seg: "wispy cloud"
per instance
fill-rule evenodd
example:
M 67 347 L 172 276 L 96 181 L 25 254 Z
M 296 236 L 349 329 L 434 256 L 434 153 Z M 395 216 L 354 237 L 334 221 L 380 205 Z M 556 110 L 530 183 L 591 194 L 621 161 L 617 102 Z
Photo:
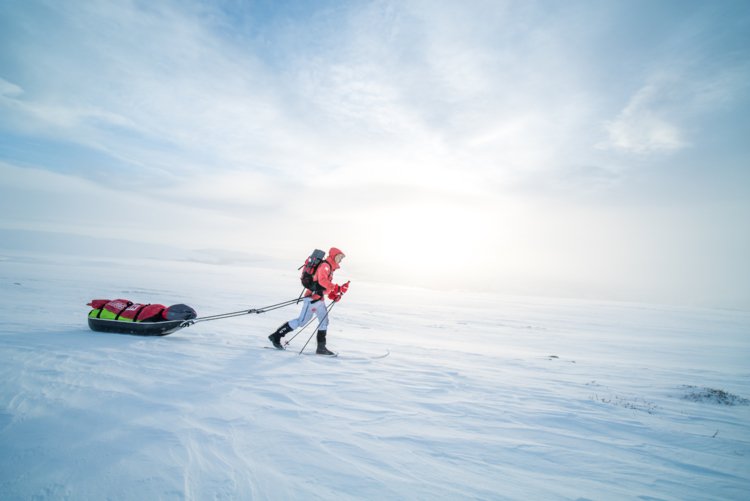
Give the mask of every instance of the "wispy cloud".
M 7 99 L 15 97 L 20 95 L 24 92 L 20 87 L 5 80 L 0 77 L 0 98 Z
M 600 148 L 610 148 L 624 152 L 639 154 L 676 152 L 690 147 L 692 143 L 690 136 L 701 129 L 695 125 L 705 116 L 725 108 L 744 94 L 750 87 L 745 79 L 750 73 L 750 61 L 740 61 L 735 65 L 719 68 L 711 72 L 705 73 L 694 67 L 686 66 L 687 62 L 679 60 L 667 73 L 663 70 L 653 76 L 631 96 L 628 102 L 615 118 L 604 123 L 608 137 L 606 142 L 599 144 Z
M 668 110 L 658 109 L 663 106 L 663 90 L 653 85 L 649 85 L 640 89 L 614 121 L 608 122 L 605 126 L 609 136 L 609 141 L 603 146 L 634 153 L 670 152 L 682 149 L 688 146 L 679 127 L 670 119 Z

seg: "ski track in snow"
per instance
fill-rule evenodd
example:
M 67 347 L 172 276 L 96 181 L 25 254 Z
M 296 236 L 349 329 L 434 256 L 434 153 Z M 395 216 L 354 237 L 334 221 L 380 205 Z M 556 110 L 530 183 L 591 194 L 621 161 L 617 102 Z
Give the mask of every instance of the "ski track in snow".
M 298 312 L 296 306 L 265 314 L 201 323 L 160 339 L 90 332 L 85 324 L 90 299 L 123 297 L 142 302 L 188 303 L 203 316 L 271 304 L 297 296 L 295 272 L 184 263 L 130 262 L 102 266 L 83 259 L 3 256 L 0 269 L 0 499 L 746 499 L 750 488 L 750 405 L 723 405 L 686 400 L 687 386 L 713 388 L 750 399 L 748 356 L 750 313 L 600 302 L 442 293 L 354 283 L 346 298 L 333 310 L 328 344 L 343 355 L 337 358 L 307 357 L 265 349 L 267 335 Z M 294 340 L 289 349 L 301 348 L 310 330 Z M 387 352 L 387 359 L 367 359 Z

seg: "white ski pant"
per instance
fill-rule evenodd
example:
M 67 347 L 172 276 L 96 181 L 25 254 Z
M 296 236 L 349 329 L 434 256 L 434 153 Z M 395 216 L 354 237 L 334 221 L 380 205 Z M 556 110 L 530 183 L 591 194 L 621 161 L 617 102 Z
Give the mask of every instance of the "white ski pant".
M 318 330 L 327 330 L 328 322 L 328 318 L 326 305 L 323 299 L 313 303 L 310 297 L 303 298 L 303 306 L 298 318 L 288 321 L 289 325 L 292 329 L 296 329 L 301 326 L 305 325 L 311 319 L 313 315 L 317 315 L 320 324 L 319 325 Z

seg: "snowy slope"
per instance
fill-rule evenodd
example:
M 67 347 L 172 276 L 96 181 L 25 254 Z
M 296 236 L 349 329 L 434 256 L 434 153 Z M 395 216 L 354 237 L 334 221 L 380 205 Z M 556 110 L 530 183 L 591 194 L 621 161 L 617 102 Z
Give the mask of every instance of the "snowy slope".
M 90 332 L 86 325 L 87 301 L 100 297 L 127 297 L 136 301 L 191 304 L 202 316 L 277 303 L 298 295 L 296 271 L 143 260 L 103 260 L 5 253 L 0 261 L 0 499 L 747 499 L 750 488 L 750 370 L 750 313 L 737 311 L 701 310 L 631 304 L 442 293 L 359 283 L 342 268 L 337 279 L 352 278 L 350 293 L 333 310 L 328 344 L 342 355 L 332 359 L 264 349 L 267 334 L 298 312 L 296 308 L 200 324 L 161 339 Z M 308 333 L 302 333 L 290 346 L 300 349 Z M 368 359 L 389 351 L 385 359 Z

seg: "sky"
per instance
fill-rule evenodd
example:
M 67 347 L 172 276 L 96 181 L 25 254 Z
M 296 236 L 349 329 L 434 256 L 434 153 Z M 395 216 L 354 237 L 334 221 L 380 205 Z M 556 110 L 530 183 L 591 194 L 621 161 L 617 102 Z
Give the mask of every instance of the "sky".
M 750 3 L 743 1 L 297 1 L 8 1 L 0 3 L 0 229 L 58 232 L 273 257 L 296 268 L 313 248 L 343 248 L 347 277 L 440 288 L 452 293 L 469 290 L 750 309 Z

